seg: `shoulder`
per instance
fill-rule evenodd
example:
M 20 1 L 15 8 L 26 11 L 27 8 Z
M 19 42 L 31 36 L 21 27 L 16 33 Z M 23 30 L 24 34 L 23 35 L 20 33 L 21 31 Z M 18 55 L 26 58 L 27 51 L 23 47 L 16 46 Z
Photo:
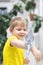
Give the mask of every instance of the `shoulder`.
M 5 48 L 7 46 L 8 47 L 9 46 L 10 48 L 10 43 L 12 39 L 17 39 L 17 37 L 15 36 L 10 36 L 5 43 Z
M 17 37 L 15 36 L 10 36 L 8 39 L 8 40 L 13 39 L 17 39 Z
M 19 39 L 15 36 L 11 36 L 7 39 L 6 43 L 10 43 L 12 39 Z

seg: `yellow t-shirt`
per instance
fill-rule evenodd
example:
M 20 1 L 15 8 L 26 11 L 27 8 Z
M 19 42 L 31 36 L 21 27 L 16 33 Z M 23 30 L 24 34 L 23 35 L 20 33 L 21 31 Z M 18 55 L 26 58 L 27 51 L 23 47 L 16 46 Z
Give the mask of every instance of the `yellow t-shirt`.
M 3 65 L 24 65 L 24 49 L 18 48 L 14 46 L 11 46 L 10 43 L 12 38 L 17 39 L 17 37 L 15 36 L 11 36 L 11 38 L 10 36 L 5 44 L 3 51 Z

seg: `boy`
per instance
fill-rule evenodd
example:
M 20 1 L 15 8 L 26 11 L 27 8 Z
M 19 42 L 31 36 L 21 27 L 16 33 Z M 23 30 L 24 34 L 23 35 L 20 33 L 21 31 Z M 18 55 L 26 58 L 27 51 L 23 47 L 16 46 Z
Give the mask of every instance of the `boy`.
M 29 60 L 28 57 L 26 60 L 24 57 L 24 49 L 26 49 L 26 45 L 24 41 L 23 40 L 25 37 L 28 31 L 28 22 L 23 19 L 24 18 L 18 17 L 13 18 L 10 22 L 10 30 L 12 34 L 13 35 L 9 37 L 5 44 L 3 51 L 3 65 L 23 65 L 25 64 L 23 63 L 28 64 Z M 37 60 L 39 61 L 40 59 L 40 52 L 34 47 L 33 47 L 29 50 L 32 52 L 36 59 Z

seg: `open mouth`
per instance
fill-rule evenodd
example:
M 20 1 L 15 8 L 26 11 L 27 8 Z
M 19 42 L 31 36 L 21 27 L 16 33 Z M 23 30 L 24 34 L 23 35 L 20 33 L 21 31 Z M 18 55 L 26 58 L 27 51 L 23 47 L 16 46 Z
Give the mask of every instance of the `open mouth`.
M 20 37 L 24 37 L 24 35 L 19 35 Z

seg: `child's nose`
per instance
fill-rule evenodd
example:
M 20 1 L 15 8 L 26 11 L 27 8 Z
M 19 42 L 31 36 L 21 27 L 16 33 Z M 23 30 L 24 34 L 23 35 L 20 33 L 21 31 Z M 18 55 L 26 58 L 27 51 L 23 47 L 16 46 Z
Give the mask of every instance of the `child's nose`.
M 23 28 L 21 31 L 24 32 Z
M 24 30 L 21 30 L 21 33 L 24 33 Z

